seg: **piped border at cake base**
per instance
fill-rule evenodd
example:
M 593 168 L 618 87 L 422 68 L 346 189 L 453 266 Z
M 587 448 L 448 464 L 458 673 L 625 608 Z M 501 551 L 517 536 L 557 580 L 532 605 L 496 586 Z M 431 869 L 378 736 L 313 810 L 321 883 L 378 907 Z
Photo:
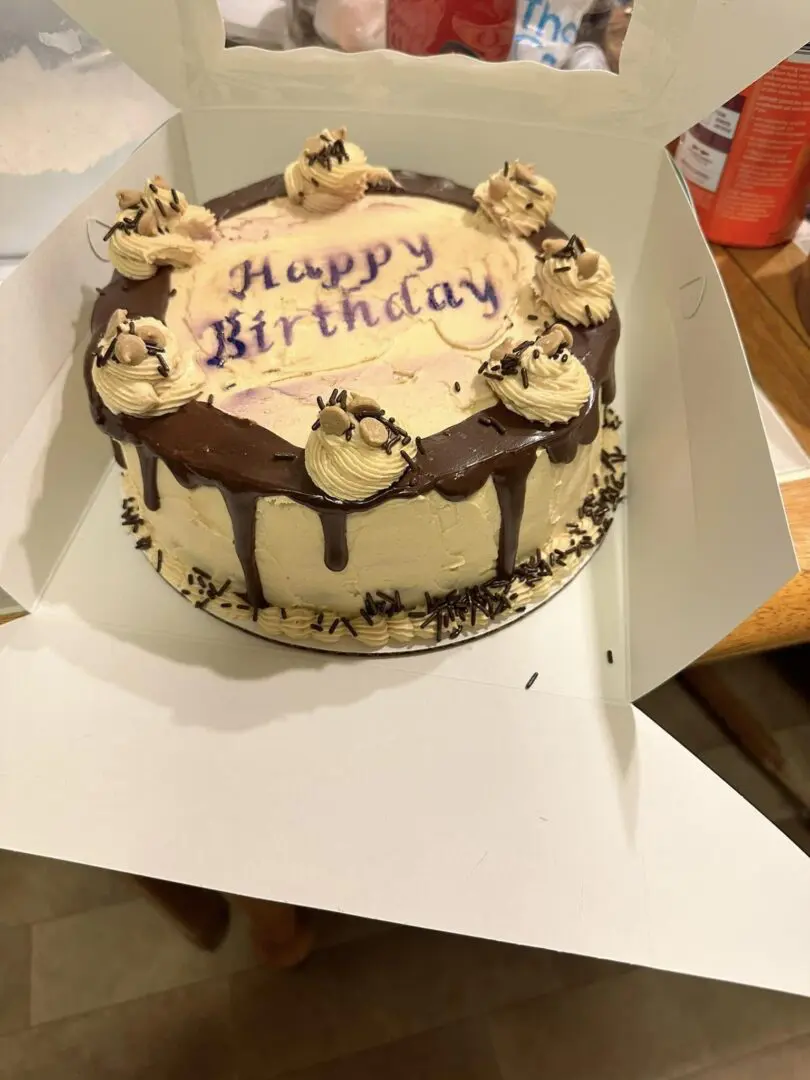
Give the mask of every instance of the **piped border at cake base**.
M 617 432 L 621 422 L 611 408 L 606 408 L 603 420 L 604 433 L 599 473 L 594 474 L 594 483 L 578 509 L 576 520 L 567 523 L 545 548 L 517 566 L 509 580 L 494 579 L 481 585 L 455 590 L 442 597 L 425 596 L 424 606 L 406 611 L 397 592 L 366 596 L 361 612 L 349 618 L 336 613 L 304 607 L 253 607 L 233 588 L 231 580 L 215 581 L 205 567 L 189 566 L 159 547 L 140 509 L 140 503 L 126 471 L 123 475 L 124 495 L 121 522 L 156 571 L 195 607 L 254 635 L 279 643 L 328 653 L 373 656 L 427 650 L 463 642 L 508 625 L 546 603 L 585 566 L 607 534 L 617 508 L 625 496 L 625 456 L 619 446 Z

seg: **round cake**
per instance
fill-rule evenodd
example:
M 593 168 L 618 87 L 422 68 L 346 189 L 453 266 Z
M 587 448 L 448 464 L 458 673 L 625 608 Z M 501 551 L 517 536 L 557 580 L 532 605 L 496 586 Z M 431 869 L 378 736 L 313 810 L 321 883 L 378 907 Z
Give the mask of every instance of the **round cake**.
M 582 566 L 605 534 L 624 491 L 624 458 L 616 438 L 614 359 L 620 327 L 613 301 L 614 280 L 607 258 L 552 225 L 555 187 L 524 163 L 508 162 L 473 191 L 449 180 L 371 166 L 342 129 L 315 135 L 284 173 L 196 207 L 160 176 L 118 195 L 119 211 L 107 237 L 115 274 L 96 302 L 85 372 L 94 420 L 111 439 L 125 487 L 122 522 L 157 571 L 196 606 L 268 638 L 330 646 L 350 640 L 373 649 L 459 639 L 546 601 Z

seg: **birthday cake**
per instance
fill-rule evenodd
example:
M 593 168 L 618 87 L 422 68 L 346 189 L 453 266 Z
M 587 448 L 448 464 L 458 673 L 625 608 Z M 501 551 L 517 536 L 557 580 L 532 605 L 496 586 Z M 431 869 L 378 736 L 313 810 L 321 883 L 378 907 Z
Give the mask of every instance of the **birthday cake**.
M 313 137 L 283 173 L 197 207 L 160 176 L 118 195 L 118 213 L 106 236 L 115 274 L 96 302 L 85 372 L 94 420 L 109 437 L 124 483 L 122 523 L 159 575 L 198 607 L 267 638 L 308 644 L 379 648 L 459 639 L 525 612 L 550 597 L 583 566 L 605 535 L 624 490 L 624 457 L 616 438 L 614 358 L 620 327 L 613 301 L 614 279 L 606 257 L 551 223 L 557 191 L 529 165 L 510 161 L 472 190 L 449 180 L 373 166 L 342 128 Z

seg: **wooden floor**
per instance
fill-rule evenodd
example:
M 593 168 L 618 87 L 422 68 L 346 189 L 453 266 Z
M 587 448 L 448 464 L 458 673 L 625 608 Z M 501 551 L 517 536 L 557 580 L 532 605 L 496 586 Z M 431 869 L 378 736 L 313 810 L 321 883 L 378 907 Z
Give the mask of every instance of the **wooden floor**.
M 810 1000 L 536 950 L 316 913 L 320 950 L 297 972 L 273 973 L 257 967 L 239 916 L 224 947 L 213 956 L 196 950 L 119 874 L 0 851 L 0 1080 L 353 1080 L 745 1080 L 806 1080 L 810 1075 Z M 641 703 L 658 721 L 809 851 L 810 835 L 788 800 L 759 773 L 676 683 L 670 683 Z M 721 666 L 749 701 L 760 703 L 780 744 L 810 771 L 810 716 L 796 680 L 810 672 L 808 656 L 744 660 Z

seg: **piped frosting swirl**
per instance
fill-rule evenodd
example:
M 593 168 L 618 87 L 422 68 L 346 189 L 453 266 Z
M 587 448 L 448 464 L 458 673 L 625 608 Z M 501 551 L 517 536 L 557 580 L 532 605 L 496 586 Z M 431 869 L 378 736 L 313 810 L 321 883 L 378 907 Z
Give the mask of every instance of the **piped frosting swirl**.
M 321 214 L 337 211 L 347 204 L 362 199 L 371 183 L 398 187 L 396 180 L 388 169 L 369 165 L 364 151 L 357 145 L 346 141 L 347 128 L 339 128 L 333 131 L 326 129 L 318 135 L 306 140 L 301 155 L 285 169 L 284 177 L 287 194 L 291 201 L 309 212 Z
M 388 488 L 413 466 L 413 460 L 403 448 L 410 443 L 410 436 L 372 400 L 334 391 L 327 405 L 319 398 L 320 412 L 305 446 L 305 466 L 310 477 L 320 490 L 335 499 L 352 502 L 362 501 Z
M 154 275 L 161 264 L 180 268 L 191 266 L 199 260 L 206 249 L 206 242 L 214 239 L 216 222 L 213 214 L 204 207 L 190 204 L 184 194 L 171 187 L 162 177 L 156 176 L 147 182 L 143 190 L 123 189 L 117 193 L 119 212 L 108 234 L 110 262 L 125 278 L 144 281 Z
M 544 240 L 542 247 L 543 253 L 536 264 L 535 277 L 535 290 L 542 301 L 549 305 L 556 316 L 573 324 L 592 326 L 605 322 L 612 312 L 615 281 L 610 264 L 604 255 L 587 247 L 576 235 L 567 240 Z
M 534 342 L 528 341 L 517 344 L 508 339 L 493 351 L 487 369 L 483 372 L 494 392 L 508 409 L 530 420 L 546 424 L 567 422 L 579 414 L 592 395 L 592 382 L 582 362 L 569 351 L 574 340 L 568 326 L 556 324 Z
M 537 175 L 533 166 L 516 161 L 504 163 L 503 171 L 493 174 L 475 188 L 474 197 L 479 205 L 479 212 L 495 224 L 505 236 L 515 235 L 526 237 L 544 227 L 555 206 L 557 194 L 556 189 L 550 181 Z
M 97 392 L 111 413 L 154 417 L 173 412 L 198 397 L 204 386 L 204 377 L 193 356 L 179 350 L 174 336 L 162 322 L 150 316 L 132 320 L 123 308 L 114 312 L 98 345 L 92 367 L 92 379 Z

